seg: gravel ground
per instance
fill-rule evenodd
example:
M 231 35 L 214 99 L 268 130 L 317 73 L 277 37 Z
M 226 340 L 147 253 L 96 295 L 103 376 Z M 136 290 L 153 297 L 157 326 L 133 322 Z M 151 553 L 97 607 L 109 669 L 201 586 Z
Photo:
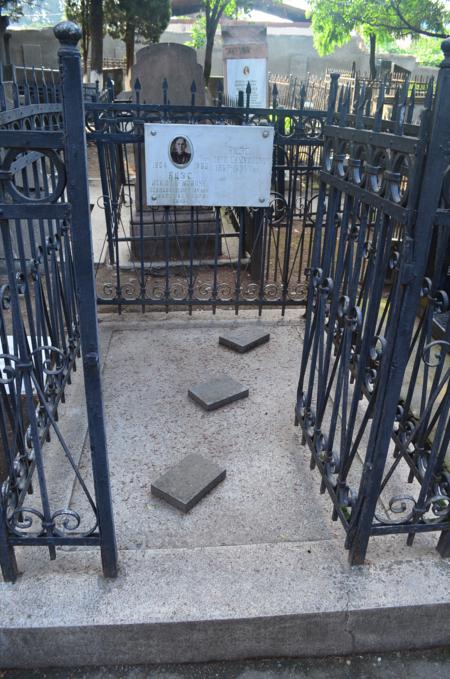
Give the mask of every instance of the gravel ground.
M 175 665 L 115 666 L 91 668 L 84 667 L 25 670 L 0 670 L 0 679 L 148 679 L 322 679 L 450 679 L 450 648 L 422 652 L 411 652 L 316 659 L 273 659 L 249 661 Z

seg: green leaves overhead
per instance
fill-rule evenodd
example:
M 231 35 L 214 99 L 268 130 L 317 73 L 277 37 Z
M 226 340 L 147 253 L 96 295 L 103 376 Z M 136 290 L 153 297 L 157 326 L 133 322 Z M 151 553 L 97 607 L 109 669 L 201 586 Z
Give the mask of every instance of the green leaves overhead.
M 20 18 L 23 14 L 23 10 L 25 6 L 31 7 L 35 4 L 35 0 L 0 0 L 0 15 L 7 16 L 12 20 Z
M 376 35 L 377 39 L 384 42 L 390 39 L 408 36 L 416 37 L 422 35 L 438 33 L 442 38 L 448 18 L 446 4 L 441 0 L 310 0 L 309 4 L 314 38 L 314 45 L 321 56 L 327 54 L 350 40 L 352 32 L 355 31 L 367 40 L 370 35 Z
M 158 42 L 161 34 L 168 25 L 170 18 L 170 4 L 169 0 L 105 0 L 104 4 L 105 18 L 107 26 L 107 32 L 114 38 L 125 39 L 127 28 L 130 24 L 134 26 L 136 32 L 149 42 Z

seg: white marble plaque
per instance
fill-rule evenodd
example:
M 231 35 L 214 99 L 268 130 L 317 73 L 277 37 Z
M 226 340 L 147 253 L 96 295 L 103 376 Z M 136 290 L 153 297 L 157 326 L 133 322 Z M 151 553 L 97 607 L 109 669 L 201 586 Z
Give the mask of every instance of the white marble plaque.
M 249 82 L 251 87 L 250 102 L 250 107 L 255 108 L 267 108 L 267 102 L 268 81 L 267 64 L 267 59 L 263 58 L 249 58 L 247 59 L 226 59 L 226 90 L 228 95 L 232 97 L 238 97 L 239 91 L 243 91 L 244 95 L 244 106 L 246 103 L 246 89 Z
M 269 207 L 271 181 L 274 130 L 271 126 L 261 126 L 156 124 L 145 124 L 145 156 L 147 199 L 148 204 L 154 206 L 210 206 Z

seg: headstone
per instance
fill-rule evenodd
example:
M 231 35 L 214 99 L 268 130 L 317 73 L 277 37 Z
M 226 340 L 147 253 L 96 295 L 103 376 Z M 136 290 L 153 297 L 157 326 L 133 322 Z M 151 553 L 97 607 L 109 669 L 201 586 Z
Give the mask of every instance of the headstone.
M 269 341 L 270 339 L 270 334 L 258 328 L 248 327 L 246 328 L 242 328 L 219 336 L 219 344 L 229 347 L 239 353 L 245 353 L 256 347 Z
M 163 84 L 165 79 L 168 85 L 167 96 L 171 105 L 191 105 L 191 87 L 193 80 L 196 85 L 196 105 L 205 105 L 205 100 L 203 70 L 197 59 L 196 51 L 189 46 L 173 43 L 159 43 L 146 46 L 136 53 L 136 62 L 132 68 L 131 86 L 133 86 L 137 77 L 141 85 L 140 98 L 148 104 L 163 104 Z
M 248 397 L 249 393 L 249 389 L 227 375 L 213 377 L 189 389 L 188 394 L 190 398 L 200 404 L 206 411 L 212 411 L 237 400 Z
M 251 87 L 250 107 L 266 108 L 268 104 L 268 68 L 267 27 L 259 24 L 244 23 L 238 24 L 233 23 L 223 23 L 222 28 L 223 58 L 224 62 L 225 91 L 228 96 L 237 98 L 240 92 L 245 92 L 249 82 Z
M 226 470 L 213 462 L 196 454 L 190 454 L 179 463 L 173 467 L 151 484 L 151 494 L 163 499 L 175 507 L 186 513 L 226 477 Z
M 176 263 L 177 260 L 187 260 L 192 254 L 194 258 L 204 260 L 214 256 L 215 238 L 208 234 L 214 234 L 216 227 L 215 215 L 211 209 L 195 208 L 193 225 L 190 207 L 172 207 L 168 213 L 163 209 L 153 208 L 147 199 L 146 188 L 145 156 L 143 148 L 139 162 L 136 146 L 135 150 L 136 180 L 136 192 L 133 215 L 131 221 L 131 234 L 136 240 L 132 241 L 132 257 L 137 260 L 142 259 L 154 262 L 163 261 L 168 258 Z M 140 101 L 149 104 L 164 104 L 163 83 L 167 83 L 167 103 L 174 105 L 191 105 L 192 101 L 191 83 L 195 82 L 195 105 L 205 106 L 205 94 L 203 69 L 197 62 L 196 51 L 188 46 L 174 43 L 161 43 L 147 46 L 137 52 L 135 64 L 132 69 L 131 86 L 139 78 L 140 88 Z M 192 230 L 194 236 L 192 253 L 190 239 Z M 144 240 L 140 242 L 141 228 Z

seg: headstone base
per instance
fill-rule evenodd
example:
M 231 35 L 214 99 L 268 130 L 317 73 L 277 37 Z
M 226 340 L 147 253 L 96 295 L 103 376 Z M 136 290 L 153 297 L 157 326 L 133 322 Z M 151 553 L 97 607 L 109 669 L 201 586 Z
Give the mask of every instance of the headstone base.
M 215 254 L 215 244 L 216 220 L 212 208 L 196 208 L 193 215 L 190 207 L 170 207 L 167 224 L 165 209 L 146 209 L 142 211 L 142 215 L 138 212 L 133 212 L 130 227 L 131 235 L 133 239 L 131 251 L 133 259 L 140 260 L 142 251 L 144 260 L 156 261 L 189 259 L 192 253 L 193 259 L 200 260 L 213 258 Z M 221 242 L 219 233 L 217 256 L 221 256 Z M 141 220 L 144 239 L 142 249 L 140 240 L 141 234 Z M 193 236 L 191 253 L 191 233 Z

